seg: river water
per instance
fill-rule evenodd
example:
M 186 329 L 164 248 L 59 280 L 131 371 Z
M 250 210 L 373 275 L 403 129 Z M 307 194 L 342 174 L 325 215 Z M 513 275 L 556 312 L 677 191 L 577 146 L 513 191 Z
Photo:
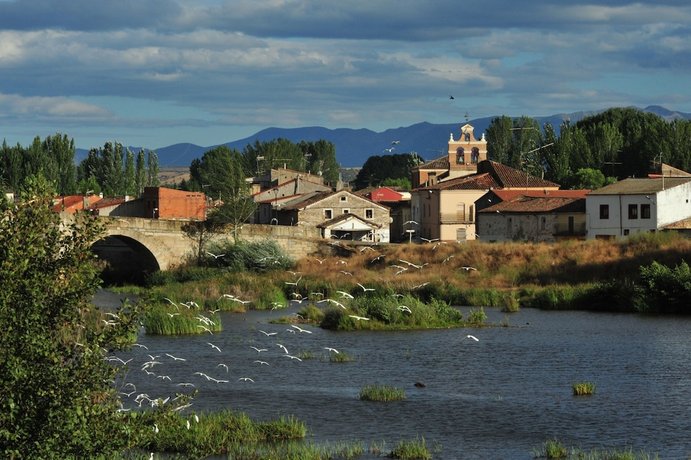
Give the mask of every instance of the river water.
M 138 393 L 164 398 L 181 390 L 180 383 L 193 383 L 200 392 L 192 407 L 195 411 L 213 411 L 225 408 L 242 411 L 256 419 L 269 419 L 292 414 L 307 424 L 312 442 L 362 441 L 366 447 L 374 443 L 390 449 L 399 441 L 424 437 L 428 446 L 439 447 L 434 459 L 530 459 L 545 440 L 556 438 L 566 445 L 584 449 L 625 448 L 659 454 L 661 459 L 691 459 L 691 318 L 569 311 L 556 312 L 527 309 L 509 315 L 493 309 L 485 309 L 492 327 L 404 332 L 335 332 L 304 325 L 311 333 L 300 332 L 286 325 L 272 324 L 271 319 L 299 311 L 299 305 L 280 311 L 253 311 L 243 314 L 223 313 L 223 333 L 181 337 L 139 336 L 140 346 L 118 356 L 131 360 L 125 380 L 136 385 L 137 393 L 124 399 L 126 407 L 137 407 L 132 398 Z M 390 385 L 406 390 L 406 400 L 387 403 L 361 401 L 358 397 L 361 387 L 372 384 Z M 594 396 L 573 397 L 571 385 L 584 380 L 596 384 Z M 354 357 L 351 363 L 331 363 L 327 346 Z M 140 368 L 150 355 L 159 356 L 149 375 Z M 291 355 L 310 353 L 313 359 L 289 359 L 279 344 L 285 346 Z M 222 382 L 218 383 L 194 372 L 201 372 Z

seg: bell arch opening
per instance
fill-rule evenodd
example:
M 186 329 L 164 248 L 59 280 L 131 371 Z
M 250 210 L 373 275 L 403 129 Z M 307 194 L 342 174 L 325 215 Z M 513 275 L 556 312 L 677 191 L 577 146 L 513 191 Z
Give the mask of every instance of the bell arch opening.
M 92 245 L 92 250 L 102 263 L 102 278 L 106 284 L 143 284 L 150 274 L 160 270 L 159 264 L 152 252 L 144 245 L 135 239 L 122 235 L 111 235 L 99 240 Z

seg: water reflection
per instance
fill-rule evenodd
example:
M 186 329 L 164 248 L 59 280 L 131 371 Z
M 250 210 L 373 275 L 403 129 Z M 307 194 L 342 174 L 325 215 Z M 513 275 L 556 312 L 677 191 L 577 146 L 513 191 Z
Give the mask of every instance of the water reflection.
M 147 347 L 120 354 L 126 359 L 133 358 L 126 381 L 136 384 L 137 391 L 164 397 L 182 389 L 179 383 L 192 383 L 200 390 L 193 407 L 197 410 L 211 411 L 229 407 L 261 420 L 291 414 L 306 422 L 313 442 L 342 441 L 385 442 L 390 449 L 398 441 L 423 436 L 429 445 L 441 445 L 442 451 L 435 459 L 532 458 L 532 449 L 554 436 L 564 443 L 586 449 L 608 447 L 642 449 L 665 458 L 687 458 L 691 453 L 687 437 L 691 429 L 689 369 L 691 364 L 688 318 L 660 318 L 621 314 L 597 314 L 582 312 L 548 312 L 526 309 L 507 317 L 497 310 L 487 310 L 490 323 L 508 322 L 510 326 L 465 330 L 336 333 L 305 325 L 312 333 L 289 332 L 290 327 L 270 323 L 272 318 L 297 312 L 297 305 L 281 312 L 223 313 L 223 333 L 189 337 L 160 337 L 141 335 L 139 343 Z M 361 402 L 357 397 L 362 386 L 377 383 L 405 388 L 407 399 L 392 403 Z M 595 396 L 573 398 L 570 385 L 585 380 L 596 383 Z M 331 363 L 327 346 L 352 355 L 354 362 Z M 151 376 L 139 369 L 150 355 L 160 356 Z M 278 343 L 286 347 L 290 354 L 303 357 L 302 361 L 287 358 Z M 216 383 L 194 372 L 201 372 L 228 383 Z M 477 337 L 478 343 L 465 337 L 469 332 Z M 175 361 L 165 353 L 187 360 Z M 425 388 L 415 387 L 415 382 L 424 382 Z M 258 330 L 277 333 L 268 337 Z M 133 397 L 125 400 L 134 407 Z

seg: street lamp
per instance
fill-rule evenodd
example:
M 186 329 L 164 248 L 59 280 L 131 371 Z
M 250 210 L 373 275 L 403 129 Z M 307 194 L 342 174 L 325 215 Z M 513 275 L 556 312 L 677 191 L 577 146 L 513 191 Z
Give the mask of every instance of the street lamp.
M 156 218 L 156 214 L 159 209 L 158 207 L 154 207 L 152 211 L 152 219 L 155 219 Z

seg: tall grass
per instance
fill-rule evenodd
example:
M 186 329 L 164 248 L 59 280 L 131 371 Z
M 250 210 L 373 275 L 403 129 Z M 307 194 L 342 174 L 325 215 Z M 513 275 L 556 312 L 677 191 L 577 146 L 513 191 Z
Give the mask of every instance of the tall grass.
M 573 384 L 572 385 L 572 391 L 574 396 L 589 396 L 594 394 L 595 390 L 595 384 L 591 382 L 578 382 Z
M 425 438 L 419 438 L 414 440 L 405 440 L 399 441 L 389 455 L 390 458 L 405 460 L 428 460 L 432 459 L 432 455 L 426 444 Z
M 145 312 L 142 323 L 147 334 L 156 335 L 181 335 L 202 334 L 218 332 L 222 330 L 221 318 L 215 314 L 190 310 L 176 311 L 170 308 L 158 306 L 151 308 Z
M 359 399 L 365 401 L 375 401 L 380 402 L 399 401 L 405 399 L 405 391 L 402 389 L 387 385 L 367 385 L 360 390 Z

